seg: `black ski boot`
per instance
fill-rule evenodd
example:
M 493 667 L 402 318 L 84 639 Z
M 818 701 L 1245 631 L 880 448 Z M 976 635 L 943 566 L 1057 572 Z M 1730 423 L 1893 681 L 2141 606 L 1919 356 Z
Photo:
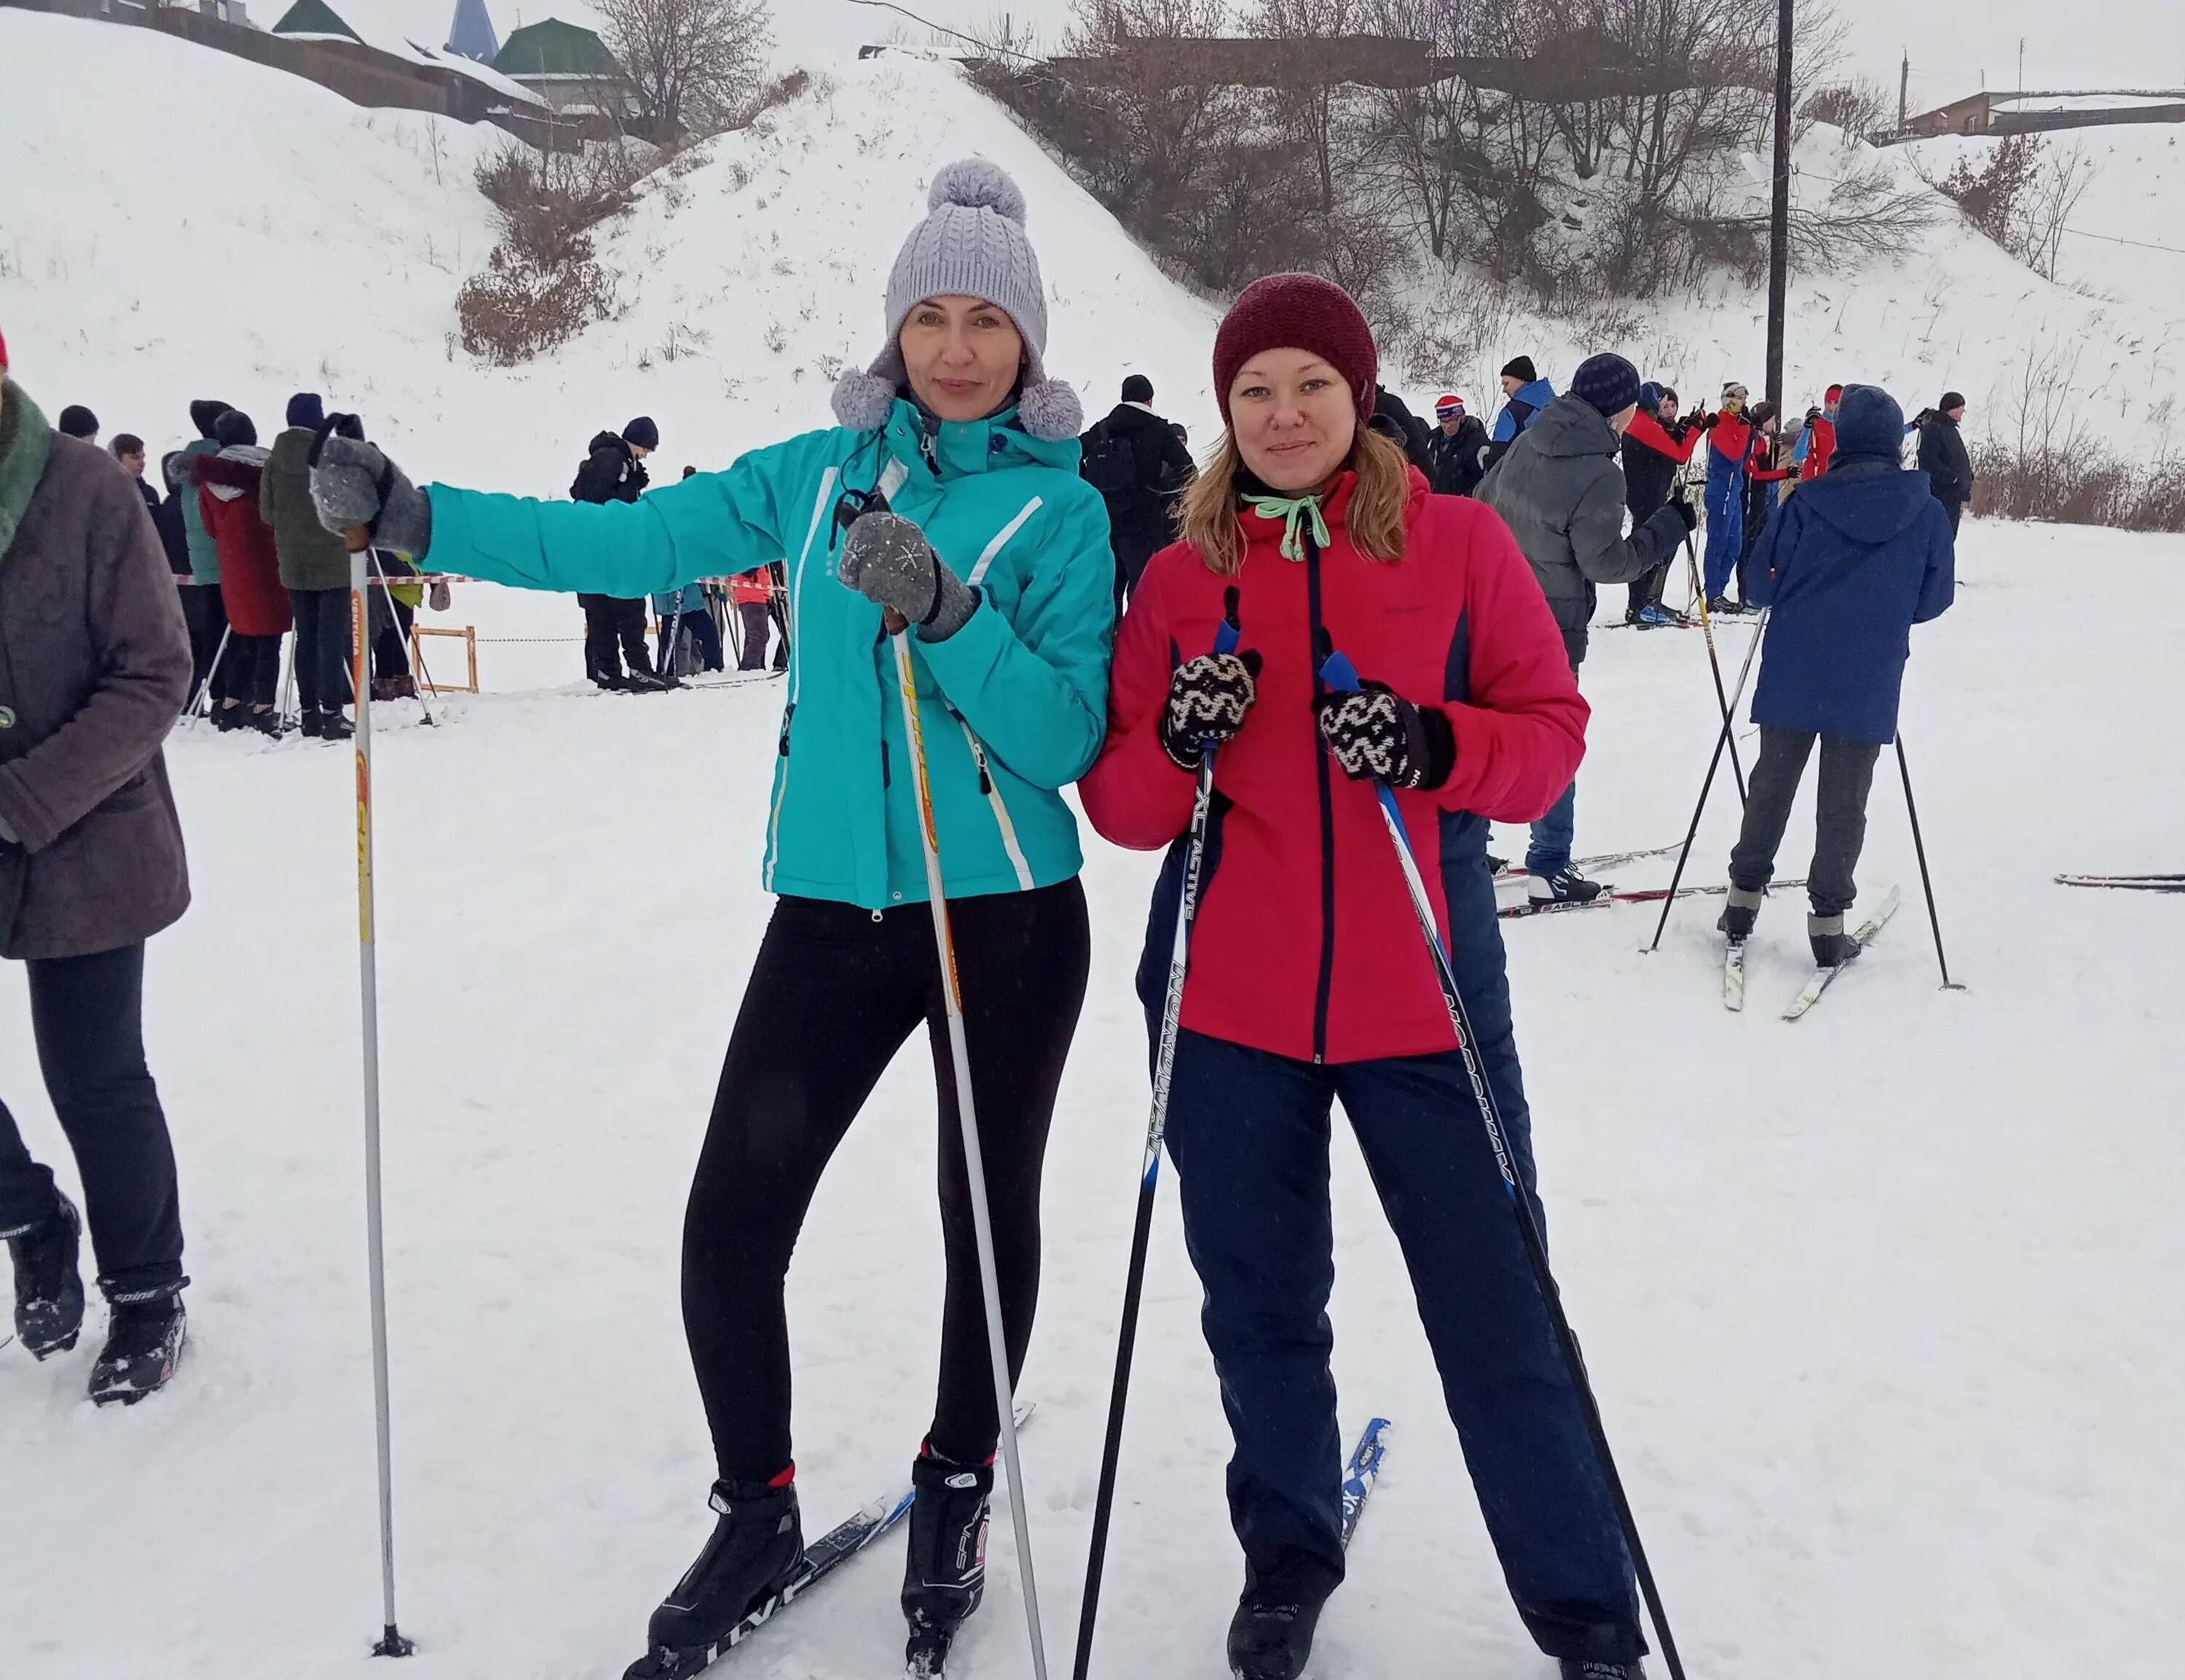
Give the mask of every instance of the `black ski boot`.
M 355 727 L 338 707 L 321 712 L 320 717 L 320 738 L 330 741 L 352 740 L 355 733 Z
M 96 1363 L 89 1386 L 90 1397 L 98 1405 L 132 1404 L 162 1388 L 171 1377 L 185 1339 L 186 1317 L 178 1291 L 146 1300 L 116 1303 L 113 1309 L 106 1343 Z
M 1646 1680 L 1641 1662 L 1635 1660 L 1627 1663 L 1562 1659 L 1560 1663 L 1561 1680 Z
M 14 1324 L 25 1348 L 41 1361 L 75 1347 L 84 1315 L 86 1298 L 79 1267 L 81 1226 L 76 1208 L 65 1196 L 55 1192 L 59 1207 L 46 1221 L 4 1233 L 13 1261 L 15 1300 Z
M 1808 936 L 1816 968 L 1830 968 L 1841 966 L 1857 954 L 1858 947 L 1845 929 L 1845 918 L 1841 914 L 1828 917 L 1808 914 Z
M 1305 1672 L 1325 1599 L 1271 1593 L 1248 1590 L 1232 1618 L 1227 1638 L 1227 1655 L 1234 1680 L 1295 1680 Z
M 1732 885 L 1729 891 L 1727 905 L 1718 922 L 1718 930 L 1726 935 L 1732 943 L 1742 943 L 1753 933 L 1760 907 L 1765 901 L 1765 892 L 1748 892 Z
M 719 1516 L 715 1531 L 690 1569 L 650 1618 L 647 1655 L 628 1670 L 624 1680 L 662 1680 L 697 1673 L 729 1648 L 745 1618 L 765 1605 L 794 1575 L 804 1555 L 798 1498 L 794 1486 L 777 1488 L 763 1482 L 716 1482 L 708 1502 Z
M 992 1465 L 964 1465 L 933 1454 L 928 1448 L 913 1465 L 914 1499 L 909 1518 L 909 1540 L 901 1603 L 910 1631 L 906 1650 L 907 1673 L 920 1678 L 942 1674 L 955 1634 L 982 1601 L 991 1495 L 996 1476 Z
M 1533 904 L 1556 902 L 1584 903 L 1593 901 L 1605 889 L 1604 885 L 1582 876 L 1574 867 L 1568 866 L 1551 874 L 1531 873 L 1528 881 L 1528 897 Z

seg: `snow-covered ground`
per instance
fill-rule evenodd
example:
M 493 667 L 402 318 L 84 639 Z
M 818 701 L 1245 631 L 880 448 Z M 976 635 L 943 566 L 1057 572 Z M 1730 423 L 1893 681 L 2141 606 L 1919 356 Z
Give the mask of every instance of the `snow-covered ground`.
M 1970 525 L 1957 611 L 1918 634 L 1904 719 L 1958 994 L 1939 991 L 1892 766 L 1882 766 L 1862 883 L 1908 901 L 1870 957 L 1797 1027 L 1773 1018 L 1802 974 L 1801 903 L 1772 906 L 1752 955 L 1753 1010 L 1731 1018 L 1716 1002 L 1708 908 L 1680 906 L 1658 956 L 1643 907 L 1510 924 L 1514 989 L 1559 1266 L 1693 1676 L 1797 1680 L 2170 1674 L 2185 1643 L 2185 1454 L 2174 1420 L 2185 1372 L 2175 992 L 2184 900 L 2067 891 L 2053 871 L 2182 868 L 2168 651 L 2185 631 L 2185 546 L 2177 539 Z M 563 690 L 450 701 L 436 731 L 399 714 L 377 754 L 388 1236 L 402 1610 L 422 1680 L 591 1680 L 633 1656 L 648 1611 L 706 1532 L 709 1458 L 677 1316 L 677 1224 L 723 1047 L 768 904 L 756 881 L 777 688 L 632 699 Z M 378 1612 L 362 1220 L 349 756 L 315 744 L 247 742 L 191 729 L 171 749 L 198 899 L 152 951 L 148 1039 L 182 1154 L 194 1337 L 172 1390 L 133 1411 L 97 1413 L 82 1397 L 88 1350 L 42 1365 L 0 1352 L 0 1487 L 6 1488 L 0 1672 L 23 1679 L 307 1680 L 366 1673 Z M 1502 1596 L 1398 1264 L 1354 1149 L 1338 1145 L 1339 1373 L 1349 1427 L 1381 1411 L 1400 1428 L 1321 1646 L 1323 1680 L 1545 1674 Z M 930 1063 L 918 1045 L 892 1070 L 824 1185 L 791 1279 L 802 1487 L 821 1527 L 901 1477 L 926 1418 L 940 1296 Z M 1025 1386 L 1042 1409 L 1024 1444 L 1052 1640 L 1066 1647 L 1081 1571 L 1146 1096 L 1141 1023 L 1128 989 L 1153 860 L 1091 844 L 1096 971 L 1049 1160 L 1047 1291 Z M 1238 1572 L 1220 1496 L 1225 1434 L 1171 1200 L 1163 1200 L 1098 1672 L 1213 1679 Z M 1708 751 L 1713 695 L 1696 632 L 1598 636 L 1579 849 L 1648 846 L 1679 834 Z M 723 1673 L 817 1680 L 891 1672 L 900 1639 L 892 1543 L 753 1641 Z M 997 1523 L 994 1592 L 961 1651 L 967 1677 L 1024 1674 L 1014 1548 Z M 36 1086 L 20 983 L 0 991 L 4 1093 L 41 1153 L 65 1159 Z M 1725 793 L 1709 813 L 1695 871 L 1718 880 L 1735 819 Z M 1667 880 L 1667 862 L 1618 871 L 1627 887 Z
M 1516 924 L 1514 983 L 1559 1263 L 1694 1677 L 2143 1676 L 2174 1668 L 2185 1545 L 2176 1115 L 2180 901 L 2070 892 L 2054 870 L 2180 868 L 2170 648 L 2185 633 L 2185 544 L 2059 528 L 1968 527 L 1957 612 L 1920 634 L 1905 716 L 1959 993 L 1942 993 L 1921 922 L 1917 872 L 1886 764 L 1864 878 L 1906 889 L 1906 909 L 1861 968 L 1792 1029 L 1771 1019 L 1802 972 L 1796 901 L 1771 908 L 1752 959 L 1755 1009 L 1727 1018 L 1714 1001 L 1708 910 L 1679 909 L 1662 952 L 1640 909 Z M 404 1619 L 422 1677 L 536 1680 L 613 1675 L 709 1523 L 702 1422 L 680 1349 L 674 1270 L 683 1193 L 751 952 L 768 913 L 756 883 L 779 692 L 768 685 L 651 699 L 545 688 L 573 678 L 574 609 L 566 601 L 461 585 L 444 623 L 476 623 L 489 692 L 427 731 L 404 706 L 378 745 L 390 1264 Z M 1048 361 L 1102 407 L 1137 369 L 1156 378 L 1164 409 L 1211 435 L 1205 370 L 1213 313 L 950 70 L 899 55 L 829 70 L 762 130 L 717 141 L 691 172 L 658 181 L 602 243 L 627 275 L 622 315 L 521 371 L 472 366 L 451 349 L 452 299 L 491 229 L 470 171 L 498 136 L 405 114 L 361 111 L 312 85 L 148 32 L 0 11 L 0 309 L 16 372 L 48 408 L 85 401 L 159 450 L 210 394 L 240 404 L 269 432 L 291 390 L 355 407 L 419 477 L 559 494 L 590 433 L 648 411 L 660 421 L 662 466 L 719 466 L 759 441 L 824 421 L 830 370 L 872 354 L 879 295 L 925 183 L 948 158 L 982 152 L 1025 185 L 1054 319 Z M 172 750 L 199 898 L 154 945 L 150 1046 L 183 1161 L 194 1340 L 177 1385 L 154 1404 L 102 1415 L 81 1398 L 87 1352 L 42 1367 L 0 1351 L 0 1676 L 316 1680 L 366 1671 L 378 1614 L 366 1333 L 349 758 L 342 751 L 184 733 Z M 1345 1420 L 1400 1423 L 1350 1584 L 1329 1612 L 1323 1677 L 1541 1676 L 1502 1598 L 1392 1246 L 1361 1169 L 1338 1148 Z M 1046 1303 L 1026 1388 L 1042 1415 L 1025 1441 L 1053 1650 L 1068 1644 L 1099 1441 L 1145 1098 L 1142 1031 L 1129 982 L 1152 861 L 1093 845 L 1094 984 L 1050 1159 Z M 815 1527 L 903 1474 L 926 1415 L 940 1275 L 928 1061 L 920 1048 L 895 1070 L 823 1188 L 791 1285 L 799 1379 L 798 1456 Z M 1901 267 L 1799 282 L 1793 385 L 1850 375 L 1889 379 L 1908 407 L 1949 383 L 1976 394 L 2031 335 L 2087 344 L 2141 418 L 2178 382 L 2166 329 L 2145 296 L 2110 305 L 2049 287 L 1962 231 L 1922 245 Z M 1196 1293 L 1165 1205 L 1150 1296 L 1099 1671 L 1104 1676 L 1220 1673 L 1236 1569 L 1221 1504 L 1224 1428 L 1195 1325 Z M 1597 706 L 1581 798 L 1581 851 L 1657 844 L 1676 836 L 1711 743 L 1712 690 L 1695 633 L 1600 637 L 1585 685 Z M 888 1672 L 898 1644 L 893 1555 L 869 1559 L 734 1660 L 731 1672 L 801 1680 Z M 1708 393 L 1752 378 L 1761 321 L 1751 299 L 1713 288 L 1662 316 L 1647 368 Z M 963 1651 L 964 1672 L 1022 1675 L 1011 1543 L 998 1523 L 995 1592 Z M 33 1074 L 20 985 L 0 989 L 5 1096 L 43 1153 L 63 1158 Z M 1717 879 L 1734 823 L 1726 794 L 1708 817 L 1698 863 Z M 1581 347 L 1515 343 L 1557 373 Z M 1618 871 L 1620 885 L 1666 882 L 1666 863 Z

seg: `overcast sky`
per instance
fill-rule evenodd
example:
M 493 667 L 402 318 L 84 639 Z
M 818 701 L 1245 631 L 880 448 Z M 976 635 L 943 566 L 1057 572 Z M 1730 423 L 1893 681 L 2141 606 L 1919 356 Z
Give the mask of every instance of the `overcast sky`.
M 1857 69 L 1895 88 L 1901 53 L 1911 53 L 1913 109 L 1927 109 L 1979 90 L 1983 72 L 1991 88 L 2015 83 L 2019 37 L 2026 36 L 2026 81 L 2034 87 L 2185 87 L 2185 12 L 2177 0 L 1835 0 L 1837 9 L 1851 25 Z M 879 40 L 896 20 L 891 14 L 839 0 L 774 0 L 777 36 L 789 52 L 838 47 L 847 40 Z M 1070 0 L 904 0 L 909 9 L 941 22 L 975 28 L 1004 10 L 1030 19 L 1058 38 L 1070 15 Z

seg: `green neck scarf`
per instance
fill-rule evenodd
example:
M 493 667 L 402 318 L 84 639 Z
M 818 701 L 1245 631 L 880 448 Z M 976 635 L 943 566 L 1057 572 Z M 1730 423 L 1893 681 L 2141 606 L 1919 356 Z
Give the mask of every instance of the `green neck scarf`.
M 23 390 L 11 380 L 0 381 L 0 555 L 4 555 L 12 544 L 47 464 L 53 435 L 47 419 Z
M 1316 494 L 1309 494 L 1294 498 L 1274 496 L 1247 496 L 1247 502 L 1252 511 L 1262 518 L 1284 521 L 1285 527 L 1279 550 L 1284 559 L 1298 562 L 1305 557 L 1300 538 L 1300 526 L 1309 519 L 1310 534 L 1316 545 L 1324 550 L 1331 544 L 1332 536 Z

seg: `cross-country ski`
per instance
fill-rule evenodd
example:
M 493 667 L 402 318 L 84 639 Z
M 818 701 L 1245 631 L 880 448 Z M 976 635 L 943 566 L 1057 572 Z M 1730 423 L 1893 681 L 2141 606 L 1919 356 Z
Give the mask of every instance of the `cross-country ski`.
M 1836 960 L 1818 966 L 1784 1011 L 1783 1019 L 1795 1021 L 1803 1017 L 1849 965 L 1860 956 L 1894 915 L 1902 902 L 1899 890 L 1892 887 L 1875 912 L 1851 935 L 1833 955 Z
M 308 1680 L 417 1656 L 433 1680 L 1925 1680 L 1960 1675 L 2154 1677 L 2185 1644 L 2177 1186 L 2176 913 L 2185 902 L 2177 673 L 2185 645 L 2185 92 L 2156 0 L 0 0 L 0 1680 Z

